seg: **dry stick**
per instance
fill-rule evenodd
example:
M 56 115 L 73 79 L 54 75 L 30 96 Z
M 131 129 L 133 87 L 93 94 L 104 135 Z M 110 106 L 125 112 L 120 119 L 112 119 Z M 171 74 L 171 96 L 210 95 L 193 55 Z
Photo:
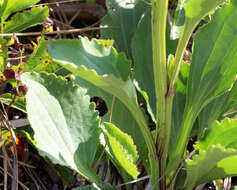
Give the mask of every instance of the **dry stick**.
M 82 0 L 65 0 L 67 1 L 54 2 L 48 3 L 44 3 L 31 6 L 29 8 L 38 7 L 41 6 L 39 7 L 45 6 L 58 4 L 62 4 L 76 2 L 85 2 Z
M 43 183 L 40 179 L 38 175 L 36 174 L 34 170 L 31 171 L 31 172 L 36 179 L 36 181 L 37 179 L 39 183 L 40 183 L 43 190 L 47 190 L 47 189 Z
M 4 156 L 3 160 L 4 174 L 4 190 L 7 190 L 7 185 L 8 181 L 7 183 L 8 179 L 7 174 L 8 171 L 7 166 L 8 166 L 7 162 L 7 155 L 4 143 L 2 146 L 3 155 L 4 153 L 6 156 Z
M 19 183 L 24 189 L 29 190 L 31 190 L 29 188 L 25 186 L 22 182 L 17 179 L 11 174 L 8 172 L 7 171 L 7 175 L 8 175 L 17 181 L 17 183 Z M 0 166 L 0 172 L 3 173 L 4 169 Z M 2 171 L 1 172 L 1 170 L 2 170 Z
M 26 169 L 28 168 L 23 167 L 28 176 L 29 176 L 34 183 L 38 190 L 40 186 L 39 185 L 37 182 L 37 181 L 33 176 L 30 171 L 31 170 Z
M 13 143 L 14 150 L 13 157 L 14 158 L 13 161 L 13 172 L 14 178 L 18 180 L 18 165 L 17 160 L 18 162 L 17 154 L 16 141 L 16 137 L 14 132 L 7 117 L 7 115 L 6 110 L 5 110 L 3 105 L 1 101 L 1 103 L 3 108 L 4 113 L 1 111 L 0 111 L 2 122 L 7 128 L 10 132 Z M 18 190 L 17 180 L 16 182 L 16 180 L 12 180 L 12 190 Z
M 0 34 L 0 37 L 10 37 L 14 35 L 15 34 L 17 36 L 35 36 L 48 35 L 65 34 L 75 33 L 79 33 L 87 31 L 99 30 L 108 29 L 113 29 L 118 28 L 114 26 L 112 27 L 89 27 L 78 29 L 63 30 L 50 32 L 44 32 L 46 33 L 38 32 L 34 32 L 18 33 L 6 33 Z
M 25 163 L 21 161 L 18 161 L 18 164 L 29 168 L 35 169 L 36 167 L 29 164 Z M 3 155 L 0 155 L 0 158 L 4 158 L 2 159 L 7 158 Z M 8 160 L 12 162 L 14 161 L 12 159 L 7 157 Z
M 4 139 L 2 139 L 2 131 L 0 126 L 0 141 L 3 142 L 2 149 L 4 155 L 5 153 L 6 157 L 3 158 L 4 173 L 4 190 L 7 190 L 7 179 L 8 181 L 7 176 L 7 158 L 6 160 L 7 155 L 4 142 L 3 143 Z M 2 121 L 0 121 L 1 123 L 2 125 Z

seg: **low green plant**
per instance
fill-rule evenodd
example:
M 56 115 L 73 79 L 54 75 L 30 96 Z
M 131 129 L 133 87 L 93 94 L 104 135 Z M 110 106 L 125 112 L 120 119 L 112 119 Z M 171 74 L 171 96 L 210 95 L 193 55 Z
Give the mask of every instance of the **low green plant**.
M 29 88 L 26 97 L 26 109 L 30 123 L 35 132 L 34 139 L 40 154 L 50 159 L 53 163 L 69 167 L 89 180 L 93 185 L 76 189 L 115 189 L 117 188 L 103 182 L 92 168 L 95 164 L 97 147 L 103 145 L 109 158 L 117 168 L 124 180 L 136 179 L 139 173 L 136 164 L 141 159 L 147 173 L 151 176 L 152 189 L 192 189 L 202 183 L 230 176 L 237 176 L 237 138 L 234 134 L 237 129 L 237 119 L 231 118 L 230 113 L 234 113 L 237 107 L 237 88 L 236 84 L 237 64 L 237 41 L 236 35 L 237 27 L 235 19 L 237 15 L 237 3 L 233 0 L 229 2 L 222 0 L 180 0 L 174 22 L 171 28 L 167 27 L 168 0 L 134 1 L 107 0 L 108 13 L 101 25 L 118 26 L 112 30 L 102 31 L 102 38 L 115 40 L 115 48 L 102 41 L 82 37 L 76 40 L 59 40 L 51 41 L 48 46 L 48 52 L 54 62 L 74 76 L 74 80 L 66 80 L 65 77 L 45 72 L 27 72 L 22 75 L 22 82 Z M 193 32 L 203 18 L 209 14 L 213 14 L 209 23 L 198 28 L 193 39 L 192 57 L 190 64 L 183 60 L 184 53 Z M 99 97 L 106 102 L 108 113 L 100 118 L 94 104 L 90 102 L 90 97 Z M 194 146 L 194 151 L 190 153 L 186 149 L 191 136 L 197 136 L 198 140 Z M 149 122 L 155 123 L 155 129 L 151 130 L 148 126 Z

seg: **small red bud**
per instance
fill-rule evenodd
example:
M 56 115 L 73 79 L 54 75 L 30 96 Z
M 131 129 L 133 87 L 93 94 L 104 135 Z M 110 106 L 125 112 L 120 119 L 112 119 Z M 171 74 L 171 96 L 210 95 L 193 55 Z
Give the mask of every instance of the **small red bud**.
M 12 69 L 5 69 L 3 73 L 4 76 L 6 80 L 11 79 L 15 79 L 15 71 Z

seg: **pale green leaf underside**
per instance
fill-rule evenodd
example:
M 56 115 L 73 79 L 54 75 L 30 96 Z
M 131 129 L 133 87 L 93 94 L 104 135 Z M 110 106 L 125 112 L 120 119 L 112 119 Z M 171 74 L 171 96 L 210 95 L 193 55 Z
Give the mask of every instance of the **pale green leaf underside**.
M 105 127 L 104 133 L 106 134 L 109 144 L 109 149 L 110 153 L 115 160 L 115 161 L 119 163 L 119 165 L 123 167 L 125 171 L 135 179 L 136 179 L 139 173 L 137 167 L 136 168 L 136 163 L 138 159 L 137 150 L 136 152 L 136 147 L 133 143 L 133 141 L 131 137 L 124 133 L 111 123 L 104 123 L 104 127 Z
M 94 110 L 95 106 L 90 103 L 90 98 L 86 94 L 86 90 L 73 85 L 73 83 L 69 83 L 65 80 L 54 75 L 50 75 L 45 73 L 38 74 L 34 73 L 24 73 L 22 76 L 23 83 L 29 88 L 26 97 L 28 118 L 35 133 L 34 138 L 41 155 L 46 156 L 54 163 L 69 167 L 73 169 L 88 178 L 89 180 L 98 184 L 101 182 L 91 167 L 95 154 L 99 136 L 99 124 L 98 113 Z
M 17 13 L 9 20 L 11 21 L 6 22 L 4 28 L 4 32 L 6 33 L 19 32 L 31 27 L 35 26 L 39 24 L 42 24 L 49 15 L 49 12 L 48 7 L 42 7 L 44 8 L 39 7 L 35 7 L 28 11 L 24 11 L 23 13 Z

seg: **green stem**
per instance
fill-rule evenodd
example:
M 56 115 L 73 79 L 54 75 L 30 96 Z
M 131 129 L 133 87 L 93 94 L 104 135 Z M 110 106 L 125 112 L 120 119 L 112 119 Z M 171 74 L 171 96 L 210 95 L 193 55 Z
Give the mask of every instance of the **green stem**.
M 152 0 L 152 42 L 153 60 L 154 80 L 155 84 L 156 104 L 156 115 L 158 126 L 156 129 L 155 139 L 157 148 L 157 154 L 159 161 L 159 176 L 160 180 L 153 181 L 152 182 L 153 185 L 159 181 L 159 186 L 160 190 L 165 189 L 166 183 L 165 176 L 165 171 L 167 156 L 169 142 L 169 138 L 170 128 L 168 118 L 171 119 L 171 117 L 167 116 L 167 112 L 171 112 L 171 110 L 167 110 L 167 107 L 171 107 L 169 105 L 170 103 L 167 104 L 166 100 L 167 86 L 167 74 L 166 51 L 166 22 L 168 7 L 168 0 Z M 152 173 L 153 176 L 157 174 Z
M 187 45 L 192 34 L 193 30 L 195 26 L 193 25 L 191 25 L 187 22 L 185 22 L 183 30 L 180 38 L 178 44 L 176 52 L 175 57 L 173 64 L 174 66 L 170 81 L 169 86 L 169 90 L 172 94 L 174 91 L 175 85 L 178 78 L 183 57 L 184 52 Z
M 152 3 L 152 42 L 153 60 L 154 80 L 155 84 L 156 102 L 156 108 L 157 114 L 156 114 L 158 122 L 160 129 L 165 122 L 165 97 L 167 90 L 167 75 L 166 54 L 166 18 L 167 12 L 168 0 L 154 0 Z M 157 135 L 158 133 L 158 129 L 156 133 Z
M 182 159 L 184 152 L 186 146 L 187 146 L 189 134 L 190 134 L 192 127 L 196 119 L 197 115 L 195 111 L 191 109 L 189 109 L 189 111 L 185 111 L 183 117 L 184 119 L 181 124 L 181 130 L 179 131 L 177 139 L 178 139 L 176 146 L 176 147 L 170 158 L 169 167 L 168 165 L 168 170 L 171 171 L 170 174 L 171 177 L 174 174 L 178 167 Z M 184 109 L 187 110 L 188 110 L 188 109 Z

